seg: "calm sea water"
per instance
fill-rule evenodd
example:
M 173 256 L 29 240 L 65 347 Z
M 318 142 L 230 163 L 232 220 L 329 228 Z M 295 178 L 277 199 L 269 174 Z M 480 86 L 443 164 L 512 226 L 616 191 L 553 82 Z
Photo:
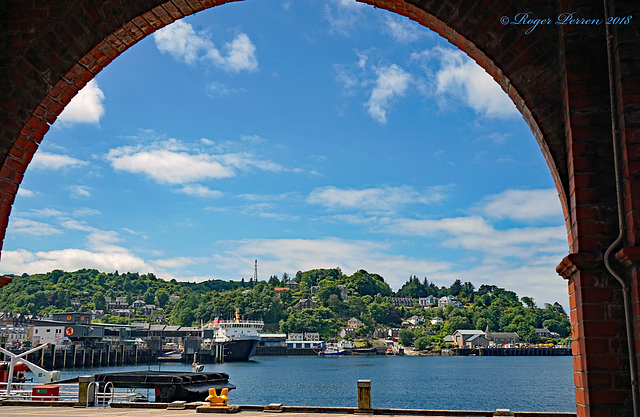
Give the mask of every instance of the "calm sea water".
M 439 409 L 470 410 L 492 410 L 506 408 L 516 411 L 541 411 L 576 412 L 571 357 L 475 357 L 351 356 L 323 357 L 301 356 L 258 356 L 247 362 L 205 365 L 205 371 L 227 373 L 231 383 L 238 387 L 229 394 L 231 404 L 244 404 L 265 405 L 271 403 L 305 406 L 357 406 L 357 379 L 368 379 L 372 380 L 372 404 L 374 408 Z M 102 372 L 147 369 L 158 370 L 158 365 L 76 369 L 62 372 L 63 378 Z M 191 371 L 190 364 L 163 364 L 161 370 Z

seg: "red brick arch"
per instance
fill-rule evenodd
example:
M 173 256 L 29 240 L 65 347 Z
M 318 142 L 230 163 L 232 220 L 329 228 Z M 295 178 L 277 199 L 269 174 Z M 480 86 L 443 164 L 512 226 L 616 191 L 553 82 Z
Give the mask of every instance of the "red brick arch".
M 551 170 L 566 219 L 570 252 L 557 269 L 568 281 L 572 323 L 574 331 L 574 369 L 578 415 L 632 415 L 632 390 L 621 288 L 604 266 L 603 255 L 618 235 L 618 228 L 613 155 L 608 60 L 605 25 L 542 25 L 527 34 L 524 26 L 503 24 L 502 16 L 513 20 L 518 13 L 529 12 L 532 17 L 555 19 L 561 13 L 575 13 L 577 17 L 603 19 L 604 9 L 601 1 L 555 0 L 540 1 L 526 0 L 475 1 L 451 0 L 357 0 L 405 16 L 442 35 L 482 66 L 507 92 L 528 123 Z M 0 3 L 0 245 L 4 237 L 14 199 L 26 169 L 50 125 L 80 89 L 115 58 L 144 37 L 182 17 L 229 2 L 225 0 L 7 0 Z M 610 25 L 614 92 L 614 119 L 621 156 L 622 186 L 626 232 L 617 252 L 615 266 L 632 290 L 633 328 L 640 335 L 640 297 L 637 284 L 639 259 L 640 187 L 640 62 L 637 52 L 640 38 L 640 8 L 635 0 L 609 0 L 608 13 L 616 17 L 634 16 L 624 24 Z M 634 336 L 636 351 L 640 351 L 640 338 Z

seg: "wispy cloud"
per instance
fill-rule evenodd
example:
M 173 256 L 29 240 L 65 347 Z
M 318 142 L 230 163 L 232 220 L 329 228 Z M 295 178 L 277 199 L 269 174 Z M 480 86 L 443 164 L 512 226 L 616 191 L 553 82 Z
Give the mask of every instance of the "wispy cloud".
M 231 167 L 225 166 L 209 155 L 201 154 L 191 154 L 186 152 L 167 149 L 143 149 L 139 147 L 121 147 L 110 151 L 107 156 L 114 169 L 134 173 L 143 174 L 160 183 L 169 184 L 183 184 L 206 179 L 215 179 L 228 178 L 236 175 Z
M 248 264 L 258 257 L 260 261 L 260 268 L 264 275 L 280 274 L 286 272 L 293 274 L 299 270 L 340 267 L 344 272 L 350 274 L 360 269 L 364 269 L 381 274 L 393 288 L 401 286 L 409 276 L 417 271 L 428 274 L 447 270 L 452 266 L 445 262 L 431 261 L 386 253 L 390 247 L 386 244 L 367 241 L 354 241 L 332 238 L 323 239 L 255 239 L 227 242 L 228 248 L 221 255 L 213 255 L 220 270 L 236 271 L 239 265 Z
M 510 189 L 500 193 L 486 197 L 480 208 L 484 215 L 493 218 L 501 219 L 505 218 L 520 221 L 531 222 L 549 218 L 556 220 L 561 216 L 562 212 L 557 190 L 553 189 L 542 189 L 526 190 Z
M 27 235 L 37 237 L 57 235 L 62 233 L 62 230 L 50 224 L 13 216 L 10 220 L 10 227 L 13 234 L 20 235 Z
M 71 197 L 76 198 L 81 198 L 90 197 L 91 195 L 91 191 L 90 193 L 91 187 L 90 186 L 80 185 L 72 185 L 67 187 L 70 193 Z
M 88 82 L 72 99 L 59 116 L 57 120 L 63 125 L 68 125 L 80 123 L 90 123 L 97 124 L 105 113 L 105 109 L 103 103 L 105 96 L 103 92 L 99 87 L 95 79 Z
M 338 33 L 344 36 L 349 36 L 351 32 L 359 21 L 362 4 L 352 0 L 330 0 L 324 6 L 324 17 L 330 25 L 330 30 L 335 33 Z
M 386 32 L 396 41 L 402 43 L 408 43 L 416 41 L 424 34 L 429 33 L 426 29 L 415 22 L 403 17 L 387 14 L 386 13 L 384 21 L 384 27 Z
M 23 187 L 20 187 L 17 194 L 18 196 L 26 198 L 31 198 L 36 196 L 36 194 L 34 191 L 27 189 Z
M 253 153 L 244 151 L 228 151 L 233 147 L 239 147 L 238 142 L 217 144 L 207 139 L 201 139 L 200 143 L 205 146 L 200 148 L 192 144 L 188 147 L 176 139 L 171 139 L 133 146 L 126 146 L 113 149 L 109 151 L 106 157 L 114 169 L 144 175 L 161 184 L 184 185 L 204 180 L 231 178 L 237 175 L 239 171 L 257 170 L 277 173 L 286 172 L 297 172 L 300 170 L 287 168 L 275 162 L 257 157 Z M 182 192 L 194 195 L 212 194 L 201 187 L 183 187 Z
M 191 65 L 201 62 L 213 64 L 222 69 L 229 72 L 254 71 L 258 70 L 258 60 L 255 46 L 245 33 L 239 33 L 232 41 L 225 44 L 222 51 L 203 33 L 197 33 L 189 23 L 179 20 L 154 33 L 154 38 L 156 45 L 161 52 L 168 53 L 176 59 Z
M 205 186 L 199 185 L 186 185 L 180 189 L 180 192 L 190 195 L 201 197 L 215 198 L 220 197 L 224 194 L 218 190 L 213 190 Z
M 67 155 L 55 154 L 42 151 L 39 151 L 35 153 L 31 166 L 36 169 L 48 169 L 57 170 L 61 169 L 85 166 L 90 163 Z
M 387 119 L 387 114 L 393 101 L 404 96 L 409 86 L 410 80 L 410 75 L 397 65 L 393 64 L 389 66 L 376 69 L 377 77 L 369 99 L 365 104 L 369 115 L 380 123 L 386 123 Z
M 434 90 L 430 93 L 438 97 L 441 103 L 446 106 L 447 101 L 461 102 L 467 105 L 478 114 L 484 117 L 503 119 L 520 115 L 514 104 L 493 78 L 482 68 L 461 51 L 453 49 L 437 47 L 431 50 L 413 54 L 413 59 L 426 59 L 431 71 L 434 71 Z M 435 71 L 435 61 L 439 66 Z
M 368 212 L 387 213 L 394 212 L 405 206 L 412 204 L 431 204 L 443 201 L 446 197 L 444 187 L 438 186 L 432 187 L 422 193 L 411 186 L 401 186 L 393 187 L 389 186 L 363 189 L 340 188 L 333 186 L 314 189 L 307 198 L 307 202 L 335 209 L 350 209 Z
M 154 271 L 143 259 L 125 251 L 115 252 L 102 252 L 79 249 L 63 249 L 59 250 L 31 252 L 23 249 L 11 251 L 3 251 L 0 266 L 5 273 L 30 274 L 47 272 L 57 269 L 72 271 L 84 268 L 91 268 L 103 271 L 125 270 L 136 271 L 142 273 Z

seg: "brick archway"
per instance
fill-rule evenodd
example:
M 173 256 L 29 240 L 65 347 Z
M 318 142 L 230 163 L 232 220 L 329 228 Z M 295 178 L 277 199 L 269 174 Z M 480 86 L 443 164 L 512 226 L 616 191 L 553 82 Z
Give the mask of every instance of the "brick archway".
M 574 13 L 576 18 L 603 19 L 604 5 L 598 1 L 554 0 L 543 2 L 514 0 L 469 2 L 460 0 L 357 0 L 405 16 L 442 35 L 484 67 L 511 97 L 528 123 L 550 167 L 566 219 L 570 251 L 557 270 L 568 282 L 573 330 L 574 370 L 578 415 L 632 415 L 632 393 L 630 371 L 621 287 L 604 266 L 604 253 L 619 234 L 613 148 L 607 47 L 604 24 L 553 24 L 561 13 Z M 182 17 L 234 0 L 97 0 L 7 0 L 0 3 L 0 248 L 17 190 L 26 169 L 50 125 L 79 90 L 118 55 L 149 34 Z M 630 287 L 636 351 L 640 351 L 640 293 L 637 285 L 640 262 L 640 89 L 640 15 L 636 0 L 609 0 L 608 15 L 621 18 L 633 16 L 624 23 L 610 24 L 616 139 L 621 152 L 623 215 L 627 230 L 615 251 L 614 267 Z M 552 20 L 528 32 L 529 25 L 503 24 L 502 17 L 512 20 L 525 11 L 533 18 Z

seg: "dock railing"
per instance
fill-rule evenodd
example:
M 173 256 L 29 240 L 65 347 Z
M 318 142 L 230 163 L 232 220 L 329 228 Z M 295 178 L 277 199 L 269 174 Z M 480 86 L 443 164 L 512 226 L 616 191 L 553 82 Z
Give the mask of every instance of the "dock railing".
M 79 402 L 79 388 L 78 384 L 58 384 L 44 385 L 36 383 L 12 383 L 8 395 L 7 393 L 7 382 L 0 382 L 0 402 L 5 400 L 20 401 L 40 401 Z M 93 382 L 93 402 L 87 397 L 87 403 L 78 404 L 84 406 L 97 406 L 106 407 L 115 402 L 129 402 L 142 395 L 140 390 L 136 391 L 132 389 L 124 388 L 114 388 L 111 381 L 101 387 L 98 382 Z M 46 390 L 48 392 L 39 394 L 37 390 Z

